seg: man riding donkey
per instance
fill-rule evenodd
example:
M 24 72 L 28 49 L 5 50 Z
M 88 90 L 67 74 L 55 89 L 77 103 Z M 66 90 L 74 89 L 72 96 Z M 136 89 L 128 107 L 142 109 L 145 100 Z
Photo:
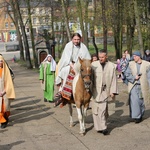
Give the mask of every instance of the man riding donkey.
M 81 41 L 81 35 L 78 33 L 74 33 L 72 37 L 72 41 L 71 41 L 68 43 L 66 45 L 63 52 L 60 60 L 58 64 L 58 73 L 56 77 L 56 84 L 59 88 L 59 92 L 56 94 L 54 99 L 55 103 L 54 105 L 55 107 L 59 105 L 60 104 L 65 105 L 64 98 L 68 100 L 70 100 L 72 95 L 72 82 L 74 78 L 75 74 L 74 68 L 76 68 L 78 70 L 80 66 L 79 67 L 80 63 L 78 63 L 78 59 L 80 58 L 83 59 L 87 59 L 91 60 L 91 57 L 89 52 L 87 48 Z

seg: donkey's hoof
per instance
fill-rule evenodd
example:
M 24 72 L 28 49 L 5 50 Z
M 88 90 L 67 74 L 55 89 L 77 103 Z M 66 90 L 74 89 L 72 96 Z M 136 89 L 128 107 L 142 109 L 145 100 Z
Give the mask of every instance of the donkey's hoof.
M 73 123 L 70 123 L 69 127 L 74 127 L 75 125 L 75 123 L 71 122 Z
M 81 137 L 82 136 L 85 136 L 85 131 L 84 133 L 82 132 L 83 133 L 80 132 Z
M 80 131 L 80 133 L 79 131 L 80 135 L 84 136 L 85 135 L 85 131 Z

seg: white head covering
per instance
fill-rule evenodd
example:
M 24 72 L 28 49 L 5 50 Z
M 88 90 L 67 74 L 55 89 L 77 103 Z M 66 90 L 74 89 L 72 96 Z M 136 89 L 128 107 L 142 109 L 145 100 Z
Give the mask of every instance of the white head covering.
M 45 59 L 44 59 L 42 63 L 44 62 L 48 62 L 48 57 L 51 57 L 51 63 L 50 61 L 51 67 L 50 66 L 51 70 L 51 71 L 55 71 L 56 69 L 56 63 L 52 56 L 53 55 L 48 54 Z

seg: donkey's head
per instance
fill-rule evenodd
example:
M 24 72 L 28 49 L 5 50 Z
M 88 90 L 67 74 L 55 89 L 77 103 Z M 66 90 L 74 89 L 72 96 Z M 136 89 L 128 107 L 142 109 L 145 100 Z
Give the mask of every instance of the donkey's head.
M 80 57 L 79 59 L 80 63 L 81 64 L 80 69 L 81 78 L 83 79 L 85 89 L 88 90 L 90 89 L 91 81 L 92 70 L 91 67 L 91 60 L 86 59 L 82 59 L 82 61 Z

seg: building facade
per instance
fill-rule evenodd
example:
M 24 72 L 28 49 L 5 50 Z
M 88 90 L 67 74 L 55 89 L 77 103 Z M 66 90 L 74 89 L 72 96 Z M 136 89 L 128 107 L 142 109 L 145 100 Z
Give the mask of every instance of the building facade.
M 0 7 L 1 5 L 0 10 L 0 41 L 5 42 L 11 41 L 15 41 L 17 40 L 16 31 L 14 24 L 11 18 L 8 13 L 8 10 L 13 18 L 13 14 L 11 12 L 11 7 L 6 5 L 5 1 L 4 0 L 0 0 Z

